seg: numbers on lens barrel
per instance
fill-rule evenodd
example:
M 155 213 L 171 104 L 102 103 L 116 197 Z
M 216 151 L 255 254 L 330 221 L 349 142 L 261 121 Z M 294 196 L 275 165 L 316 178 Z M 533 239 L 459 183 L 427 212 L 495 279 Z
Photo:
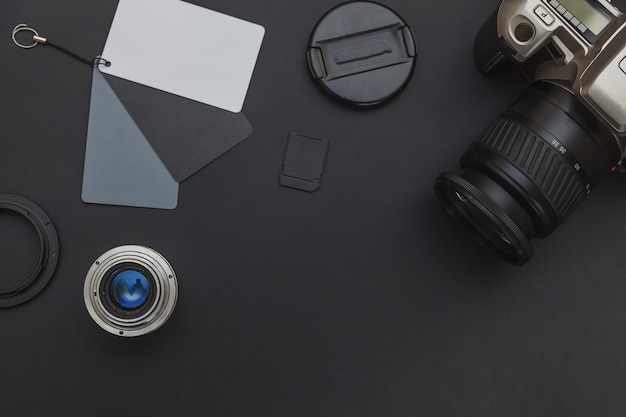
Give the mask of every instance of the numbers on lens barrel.
M 551 143 L 557 150 L 559 152 L 563 155 L 567 154 L 567 150 L 558 140 L 554 139 L 551 142 Z

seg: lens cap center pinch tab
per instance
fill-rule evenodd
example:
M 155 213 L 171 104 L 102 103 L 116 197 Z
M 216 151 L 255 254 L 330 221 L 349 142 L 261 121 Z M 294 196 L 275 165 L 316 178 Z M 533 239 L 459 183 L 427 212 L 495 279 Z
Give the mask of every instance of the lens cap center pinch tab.
M 380 4 L 371 2 L 349 2 L 333 8 L 320 19 L 312 33 L 307 54 L 309 68 L 311 75 L 321 89 L 332 98 L 345 105 L 358 108 L 372 108 L 382 105 L 398 94 L 406 86 L 412 75 L 417 57 L 417 46 L 413 32 L 406 22 L 392 10 Z

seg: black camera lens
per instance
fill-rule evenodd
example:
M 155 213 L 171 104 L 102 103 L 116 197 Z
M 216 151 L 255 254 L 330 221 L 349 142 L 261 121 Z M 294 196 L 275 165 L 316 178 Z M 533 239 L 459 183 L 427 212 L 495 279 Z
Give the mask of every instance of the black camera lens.
M 473 237 L 486 248 L 512 264 L 522 265 L 533 256 L 530 241 L 533 237 L 546 237 L 565 221 L 587 196 L 599 179 L 606 175 L 620 158 L 620 149 L 611 131 L 597 120 L 577 99 L 574 95 L 561 87 L 547 82 L 539 82 L 532 85 L 511 107 L 492 123 L 460 158 L 461 169 L 457 174 L 443 173 L 435 181 L 435 191 L 444 208 L 470 232 Z

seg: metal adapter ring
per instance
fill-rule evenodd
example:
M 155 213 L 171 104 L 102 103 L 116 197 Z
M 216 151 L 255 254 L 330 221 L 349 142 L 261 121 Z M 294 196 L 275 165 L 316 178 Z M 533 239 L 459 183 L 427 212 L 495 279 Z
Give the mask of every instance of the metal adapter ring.
M 37 265 L 28 277 L 15 286 L 8 288 L 0 288 L 0 308 L 11 307 L 26 302 L 41 292 L 51 279 L 57 264 L 59 249 L 58 237 L 55 227 L 43 209 L 33 202 L 23 197 L 12 194 L 0 193 L 0 209 L 5 209 L 13 211 L 25 217 L 34 227 L 38 237 L 40 248 Z

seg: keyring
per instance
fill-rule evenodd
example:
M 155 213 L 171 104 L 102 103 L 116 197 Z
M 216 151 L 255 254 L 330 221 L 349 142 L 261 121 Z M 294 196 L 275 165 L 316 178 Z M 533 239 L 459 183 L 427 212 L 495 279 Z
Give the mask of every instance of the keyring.
M 34 29 L 29 27 L 25 24 L 18 24 L 13 30 L 12 35 L 12 39 L 15 44 L 19 47 L 24 49 L 28 49 L 32 48 L 36 46 L 40 43 L 46 43 L 46 39 L 39 36 L 38 32 Z M 17 41 L 16 36 L 17 32 L 18 33 L 22 31 L 27 31 L 33 33 L 33 43 L 28 45 L 23 44 Z
M 34 29 L 23 23 L 15 26 L 12 32 L 12 39 L 15 45 L 23 49 L 29 49 L 33 48 L 39 44 L 43 44 L 48 45 L 90 66 L 94 66 L 104 65 L 108 68 L 111 64 L 110 61 L 100 57 L 93 59 L 87 59 L 61 46 L 48 41 L 45 37 L 39 36 L 38 32 Z M 33 44 L 25 44 L 21 43 L 16 39 L 16 35 L 24 30 L 33 34 L 32 40 Z

